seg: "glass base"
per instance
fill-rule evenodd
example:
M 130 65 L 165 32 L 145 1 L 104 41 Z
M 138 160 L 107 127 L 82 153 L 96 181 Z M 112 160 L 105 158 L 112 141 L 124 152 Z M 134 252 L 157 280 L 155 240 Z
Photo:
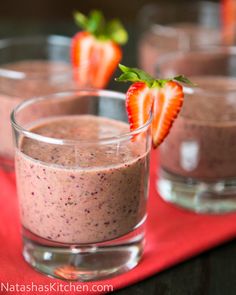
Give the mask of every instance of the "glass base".
M 9 172 L 14 171 L 14 160 L 6 157 L 4 157 L 0 155 L 0 169 L 5 170 L 3 171 Z
M 38 271 L 52 277 L 70 281 L 90 281 L 99 280 L 112 277 L 132 269 L 137 265 L 142 255 L 144 246 L 144 224 L 142 224 L 132 232 L 117 239 L 97 244 L 90 244 L 72 245 L 56 243 L 43 239 L 33 234 L 27 230 L 23 228 L 23 256 L 28 263 Z
M 166 201 L 187 209 L 194 211 L 198 213 L 222 213 L 231 212 L 236 210 L 236 179 L 223 180 L 219 180 L 215 182 L 205 182 L 196 180 L 189 178 L 181 177 L 161 169 L 160 173 L 159 178 L 156 183 L 157 190 L 162 198 Z

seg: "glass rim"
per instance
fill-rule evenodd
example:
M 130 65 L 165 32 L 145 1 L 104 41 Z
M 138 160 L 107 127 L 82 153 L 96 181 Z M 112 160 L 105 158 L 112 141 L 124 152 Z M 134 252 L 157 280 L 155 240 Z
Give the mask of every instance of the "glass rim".
M 42 35 L 33 35 L 18 37 L 0 39 L 0 51 L 11 46 L 18 45 L 35 46 L 40 45 L 40 43 L 44 42 L 49 45 L 51 44 L 57 46 L 64 46 L 68 47 L 68 53 L 70 53 L 71 48 L 71 44 L 72 38 L 68 36 L 58 35 L 56 34 Z M 0 64 L 0 77 L 7 78 L 15 80 L 34 79 L 46 78 L 50 75 L 61 76 L 65 76 L 74 72 L 78 68 L 74 67 L 73 68 L 72 63 L 64 63 L 72 66 L 67 71 L 64 69 L 62 70 L 54 70 L 48 74 L 38 72 L 34 73 L 27 71 L 27 73 L 21 70 L 13 70 L 4 68 L 4 64 Z M 17 61 L 13 61 L 13 63 L 17 62 L 26 61 L 31 61 L 38 60 L 47 61 L 47 59 L 42 59 L 24 59 Z M 84 61 L 82 67 L 87 67 L 90 61 Z M 57 60 L 51 62 L 60 62 L 60 60 L 56 61 Z M 10 64 L 11 62 L 5 63 Z
M 186 7 L 186 6 L 191 9 L 191 10 L 197 8 L 195 7 L 200 7 L 205 4 L 213 6 L 219 8 L 220 6 L 220 4 L 214 1 L 210 0 L 201 0 L 193 3 L 188 0 L 184 0 L 184 1 L 173 3 L 167 2 L 163 2 L 157 3 L 153 2 L 145 4 L 141 7 L 141 12 L 144 10 L 144 12 L 146 12 L 145 10 L 151 10 L 152 13 L 155 7 L 156 8 L 160 8 L 160 9 L 168 7 L 173 7 L 173 5 L 175 6 Z
M 35 35 L 29 35 L 14 37 L 12 37 L 0 39 L 0 49 L 4 48 L 13 44 L 17 44 L 26 43 L 24 44 L 31 43 L 32 45 L 32 42 L 40 40 L 41 41 L 46 41 L 60 44 L 60 45 L 64 42 L 66 42 L 62 45 L 66 44 L 70 44 L 71 37 L 63 35 L 53 34 L 37 34 Z
M 54 100 L 62 98 L 72 94 L 79 96 L 90 96 L 105 97 L 113 99 L 123 100 L 125 104 L 125 94 L 121 92 L 109 90 L 83 89 L 81 90 L 77 90 L 58 92 L 43 96 L 34 97 L 23 101 L 15 107 L 10 116 L 12 127 L 18 132 L 22 135 L 28 138 L 42 142 L 50 144 L 65 145 L 72 146 L 83 144 L 95 144 L 93 143 L 102 144 L 112 144 L 117 142 L 126 141 L 141 133 L 146 131 L 151 124 L 152 120 L 152 112 L 150 112 L 150 116 L 146 122 L 138 128 L 132 131 L 126 132 L 116 136 L 103 137 L 95 140 L 80 140 L 62 139 L 44 136 L 28 130 L 19 124 L 16 119 L 17 113 L 25 108 L 30 106 L 37 102 L 45 101 L 49 99 Z
M 177 39 L 184 37 L 188 40 L 190 37 L 191 33 L 187 32 L 189 31 L 185 31 L 180 27 L 176 26 L 177 22 L 175 25 L 169 24 L 163 24 L 155 23 L 151 25 L 149 29 L 151 33 L 155 34 L 157 36 L 163 36 L 168 38 Z M 219 31 L 215 32 L 214 33 L 214 34 L 217 33 L 217 36 L 220 37 L 222 36 L 221 32 Z M 201 25 L 204 27 L 202 28 L 207 28 L 211 29 L 212 27 Z M 195 24 L 193 23 L 195 22 L 191 23 L 189 24 Z M 182 40 L 179 41 L 183 42 Z M 182 24 L 182 23 L 183 22 L 179 23 Z M 208 32 L 205 33 L 208 34 Z M 215 44 L 211 45 L 214 46 L 214 45 Z M 181 48 L 181 43 L 180 46 Z M 204 46 L 206 45 L 201 45 Z
M 210 55 L 217 54 L 225 54 L 231 56 L 236 56 L 236 46 L 225 46 L 213 45 L 211 46 L 204 46 L 190 51 L 186 51 L 178 50 L 167 53 L 159 57 L 156 63 L 155 67 L 158 73 L 160 72 L 160 68 L 166 63 L 174 61 L 178 58 L 189 56 L 188 57 L 194 56 L 194 54 L 212 54 Z M 228 93 L 226 94 L 236 93 L 236 85 L 234 89 L 228 89 L 216 90 L 202 87 L 198 86 L 190 87 L 192 86 L 185 86 L 184 88 L 187 94 L 201 93 L 205 93 L 208 95 L 213 96 L 220 93 Z M 214 78 L 219 79 L 217 78 L 235 79 L 236 82 L 236 76 L 232 76 L 224 74 L 223 75 L 211 74 L 197 74 L 187 77 L 191 79 L 195 77 L 197 78 L 201 77 L 202 78 L 206 77 Z

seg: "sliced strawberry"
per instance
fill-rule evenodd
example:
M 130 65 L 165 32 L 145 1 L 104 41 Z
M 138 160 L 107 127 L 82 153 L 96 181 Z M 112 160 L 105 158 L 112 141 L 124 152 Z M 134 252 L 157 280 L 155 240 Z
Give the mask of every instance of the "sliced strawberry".
M 76 81 L 78 81 L 79 85 L 83 86 L 87 86 L 90 84 L 90 80 L 93 75 L 92 72 L 93 69 L 91 68 L 92 64 L 91 58 L 92 54 L 92 50 L 95 39 L 89 32 L 85 32 L 83 31 L 78 33 L 77 33 L 72 40 L 71 55 L 73 65 L 74 69 L 74 73 Z
M 93 68 L 92 73 L 92 79 L 90 78 L 92 86 L 96 88 L 104 88 L 107 84 L 118 65 L 122 57 L 122 52 L 120 46 L 111 41 L 97 41 L 96 39 L 96 43 L 94 46 L 92 53 L 91 60 L 90 60 L 92 64 L 91 67 Z
M 71 56 L 75 74 L 75 78 L 80 85 L 89 87 L 100 88 L 104 88 L 108 83 L 122 57 L 122 52 L 121 47 L 117 44 L 124 44 L 127 39 L 127 34 L 120 22 L 114 20 L 106 23 L 102 14 L 97 11 L 93 11 L 88 18 L 80 13 L 75 14 L 76 22 L 85 30 L 78 33 L 73 37 L 72 42 Z
M 184 97 L 183 88 L 180 84 L 174 81 L 167 81 L 162 88 L 153 89 L 153 93 L 155 93 L 155 97 L 152 110 L 153 111 L 152 132 L 153 146 L 156 147 L 161 144 L 168 134 L 174 121 L 178 114 L 182 106 Z
M 138 128 L 147 122 L 147 121 L 150 116 L 151 109 L 153 101 L 152 98 L 149 87 L 143 82 L 137 82 L 133 84 L 129 87 L 129 88 L 126 95 L 126 107 L 129 121 L 130 125 L 130 130 L 132 131 Z
M 192 85 L 193 85 L 185 76 L 178 76 L 173 78 L 173 80 L 169 79 L 154 79 L 143 71 L 135 68 L 130 68 L 120 65 L 120 68 L 124 73 L 116 80 L 121 81 L 130 81 L 135 83 L 131 85 L 126 94 L 126 105 L 130 126 L 130 130 L 132 131 L 140 127 L 146 123 L 152 110 L 152 117 L 153 115 L 152 128 L 152 136 L 153 146 L 156 147 L 160 145 L 168 134 L 172 125 L 180 110 L 184 99 L 183 87 L 177 82 L 175 80 Z

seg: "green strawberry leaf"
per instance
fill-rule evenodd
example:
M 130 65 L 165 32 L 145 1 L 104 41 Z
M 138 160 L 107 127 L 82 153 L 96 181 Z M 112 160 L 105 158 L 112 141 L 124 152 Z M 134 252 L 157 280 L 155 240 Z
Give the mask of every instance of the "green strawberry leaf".
M 77 25 L 84 30 L 89 32 L 94 35 L 97 39 L 105 41 L 107 40 L 111 40 L 116 43 L 122 45 L 124 45 L 128 40 L 128 34 L 121 22 L 117 19 L 113 19 L 109 21 L 106 21 L 104 16 L 102 12 L 98 10 L 94 10 L 89 13 L 88 17 L 83 14 L 79 12 L 74 13 L 74 18 Z
M 122 73 L 119 78 L 114 79 L 119 82 L 143 82 L 147 84 L 149 88 L 159 87 L 162 88 L 165 84 L 167 82 L 173 80 L 193 86 L 196 86 L 196 84 L 192 83 L 188 78 L 182 75 L 180 75 L 170 79 L 156 79 L 151 76 L 144 71 L 136 68 L 132 68 L 119 64 L 119 67 L 122 72 Z
M 130 70 L 130 68 L 124 65 L 120 64 L 118 65 L 120 69 L 123 73 L 131 71 Z
M 138 78 L 137 74 L 130 72 L 126 72 L 128 73 L 124 73 L 119 76 L 121 77 L 119 77 L 114 80 L 121 82 L 126 82 L 130 81 L 131 82 L 135 82 L 140 81 L 139 76 Z
M 103 32 L 105 24 L 105 20 L 103 15 L 100 11 L 96 10 L 94 10 L 90 12 L 88 19 L 87 26 L 87 30 L 91 33 L 95 35 L 99 35 L 101 31 L 102 32 Z
M 119 67 L 123 73 L 120 77 L 116 79 L 117 81 L 124 82 L 130 81 L 131 82 L 143 82 L 147 83 L 147 85 L 151 87 L 155 79 L 154 79 L 148 74 L 142 70 L 135 68 L 130 68 L 125 66 L 121 64 L 119 64 Z
M 196 86 L 198 85 L 190 81 L 187 77 L 183 75 L 180 75 L 175 77 L 172 79 L 182 83 L 192 86 Z
M 110 38 L 110 39 L 114 41 L 115 43 L 123 45 L 128 42 L 128 34 L 121 22 L 117 19 L 114 19 L 108 22 L 107 23 L 106 29 L 106 33 Z
M 83 29 L 87 29 L 88 19 L 85 15 L 79 12 L 75 12 L 74 15 L 74 19 L 76 24 Z

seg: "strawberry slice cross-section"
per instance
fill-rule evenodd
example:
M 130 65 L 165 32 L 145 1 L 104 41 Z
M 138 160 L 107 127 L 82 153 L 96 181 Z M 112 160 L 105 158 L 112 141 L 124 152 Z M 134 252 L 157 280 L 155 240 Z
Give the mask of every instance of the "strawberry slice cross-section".
M 115 80 L 125 82 L 127 81 L 134 82 L 129 88 L 126 94 L 126 106 L 131 132 L 145 124 L 150 116 L 150 112 L 152 112 L 152 140 L 154 148 L 160 145 L 164 140 L 168 134 L 174 121 L 181 109 L 184 98 L 183 86 L 179 82 L 185 83 L 193 85 L 185 76 L 177 76 L 172 79 L 155 79 L 143 71 L 135 68 L 129 68 L 120 64 L 120 68 L 123 73 L 120 77 Z
M 135 130 L 144 124 L 146 123 L 149 118 L 152 105 L 152 96 L 147 85 L 143 82 L 135 82 L 128 90 L 126 96 L 126 107 L 131 131 Z
M 92 11 L 87 17 L 79 12 L 75 13 L 75 22 L 84 30 L 77 33 L 72 39 L 71 56 L 76 81 L 82 86 L 97 88 L 104 88 L 108 83 L 111 77 L 118 65 L 122 57 L 122 50 L 120 45 L 126 43 L 128 37 L 126 32 L 119 20 L 113 20 L 106 22 L 102 13 L 98 11 Z
M 154 89 L 154 97 L 152 109 L 153 114 L 152 129 L 153 145 L 158 146 L 161 144 L 168 134 L 174 121 L 178 114 L 181 109 L 183 102 L 184 98 L 183 89 L 182 85 L 175 81 L 168 81 L 159 89 Z

